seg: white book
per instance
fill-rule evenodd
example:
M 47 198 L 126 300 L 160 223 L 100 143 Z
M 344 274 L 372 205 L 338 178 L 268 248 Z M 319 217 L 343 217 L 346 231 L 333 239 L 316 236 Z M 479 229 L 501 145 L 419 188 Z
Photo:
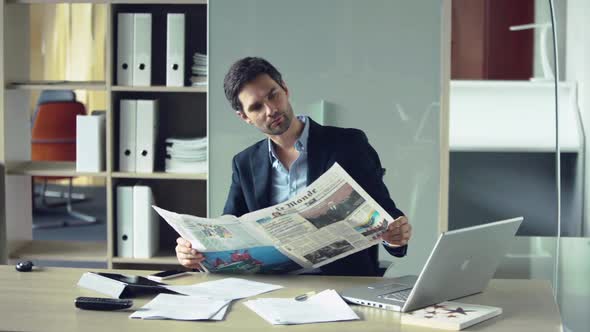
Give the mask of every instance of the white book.
M 151 85 L 152 57 L 152 46 L 151 42 L 152 36 L 152 18 L 151 14 L 145 13 L 134 13 L 133 38 L 133 72 L 132 77 L 134 86 L 147 86 Z
M 433 328 L 449 330 L 460 330 L 502 314 L 502 308 L 496 307 L 470 304 L 448 301 L 411 312 L 402 314 L 401 320 L 402 324 L 416 325 Z
M 78 115 L 76 118 L 76 172 L 100 172 L 105 170 L 105 117 L 104 112 L 88 115 Z
M 136 172 L 136 136 L 137 114 L 136 107 L 137 109 L 137 100 L 120 100 L 119 119 L 119 171 L 124 172 Z
M 134 66 L 133 59 L 133 47 L 134 43 L 133 39 L 134 31 L 134 14 L 130 13 L 119 13 L 117 16 L 117 57 L 116 61 L 117 69 L 117 85 L 129 86 L 133 84 L 133 70 Z
M 134 236 L 133 227 L 133 186 L 119 186 L 117 189 L 117 206 L 116 215 L 117 243 L 117 257 L 126 257 L 130 258 L 133 257 L 133 234 Z
M 149 258 L 154 256 L 158 250 L 159 236 L 159 217 L 155 211 L 151 207 L 154 203 L 152 192 L 150 187 L 146 186 L 133 186 L 133 193 L 133 254 L 134 258 Z
M 154 171 L 155 155 L 155 147 L 157 135 L 158 104 L 156 100 L 137 100 L 136 136 L 135 140 L 136 144 L 136 172 L 141 173 L 151 173 Z
M 167 18 L 166 55 L 167 53 L 166 64 L 166 86 L 184 86 L 185 50 L 185 14 L 168 13 Z

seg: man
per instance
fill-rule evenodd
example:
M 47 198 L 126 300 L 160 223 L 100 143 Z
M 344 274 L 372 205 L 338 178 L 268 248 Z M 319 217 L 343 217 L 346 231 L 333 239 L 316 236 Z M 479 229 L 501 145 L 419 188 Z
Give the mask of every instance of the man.
M 262 58 L 246 57 L 232 65 L 224 80 L 225 94 L 239 118 L 261 131 L 268 137 L 234 156 L 232 182 L 223 214 L 241 215 L 285 201 L 305 188 L 337 162 L 395 219 L 383 235 L 383 245 L 393 255 L 400 257 L 405 255 L 408 241 L 411 236 L 411 226 L 401 211 L 396 208 L 382 179 L 384 172 L 377 153 L 368 142 L 366 135 L 360 130 L 321 126 L 308 117 L 301 116 L 295 117 L 289 101 L 289 90 L 278 70 Z M 321 273 L 332 275 L 378 276 L 377 245 L 320 267 Z M 191 248 L 190 241 L 178 237 L 176 249 L 177 257 L 182 265 L 189 268 L 199 268 L 199 263 L 205 259 L 202 254 Z

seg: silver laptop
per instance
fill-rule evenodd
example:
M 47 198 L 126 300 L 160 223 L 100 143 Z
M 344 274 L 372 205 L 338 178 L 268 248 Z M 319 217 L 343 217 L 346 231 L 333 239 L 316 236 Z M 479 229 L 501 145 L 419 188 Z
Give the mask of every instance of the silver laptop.
M 442 233 L 439 237 L 419 276 L 405 276 L 397 278 L 385 279 L 379 283 L 351 288 L 341 292 L 341 296 L 350 302 L 395 311 L 407 312 L 434 304 L 462 297 L 483 291 L 494 274 L 499 264 L 507 253 L 518 228 L 523 221 L 523 217 L 514 218 Z

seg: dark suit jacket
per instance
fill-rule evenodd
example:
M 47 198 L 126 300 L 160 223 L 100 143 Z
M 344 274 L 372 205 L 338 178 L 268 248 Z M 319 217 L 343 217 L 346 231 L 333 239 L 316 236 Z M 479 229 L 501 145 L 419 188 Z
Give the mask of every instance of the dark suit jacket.
M 404 214 L 396 208 L 382 179 L 385 171 L 382 167 L 377 153 L 369 143 L 367 138 L 363 131 L 356 129 L 349 129 L 326 126 L 322 126 L 310 119 L 308 142 L 308 169 L 307 184 L 310 184 L 337 162 L 355 179 L 359 185 L 395 219 Z M 232 182 L 224 210 L 224 214 L 240 215 L 270 206 L 270 178 L 271 166 L 268 150 L 267 139 L 255 144 L 236 155 L 233 159 L 233 166 Z M 377 257 L 378 247 L 374 246 L 321 267 L 322 273 L 332 275 L 353 275 L 372 276 L 379 275 Z M 407 247 L 392 248 L 384 247 L 393 255 L 400 257 L 405 255 Z

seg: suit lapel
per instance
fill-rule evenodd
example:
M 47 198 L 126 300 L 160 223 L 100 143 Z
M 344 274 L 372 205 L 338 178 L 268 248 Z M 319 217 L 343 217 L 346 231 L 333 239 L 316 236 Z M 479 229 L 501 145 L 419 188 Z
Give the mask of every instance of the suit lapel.
M 308 146 L 308 166 L 307 185 L 309 185 L 325 172 L 327 163 L 329 158 L 329 154 L 326 151 L 324 144 L 324 128 L 309 118 L 310 124 L 307 148 Z
M 253 174 L 253 179 L 255 200 L 257 204 L 255 210 L 261 209 L 269 206 L 270 198 L 270 161 L 268 153 L 268 141 L 264 140 L 259 146 L 257 150 L 250 158 L 250 162 L 251 174 Z

